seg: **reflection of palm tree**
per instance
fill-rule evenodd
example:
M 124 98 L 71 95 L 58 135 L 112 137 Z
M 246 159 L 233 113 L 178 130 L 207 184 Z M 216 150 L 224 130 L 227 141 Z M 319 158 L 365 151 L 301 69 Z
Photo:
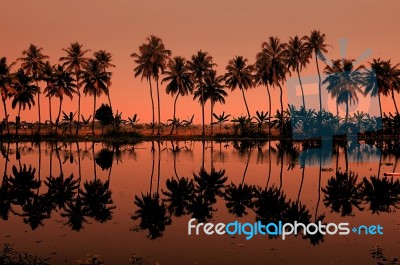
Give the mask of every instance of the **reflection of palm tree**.
M 13 165 L 12 170 L 13 176 L 9 177 L 10 188 L 14 199 L 14 203 L 20 205 L 24 205 L 29 199 L 35 195 L 34 190 L 38 189 L 41 185 L 40 181 L 35 180 L 35 175 L 36 169 L 29 165 L 29 169 L 24 163 L 23 167 L 20 166 L 19 170 Z
M 51 204 L 48 203 L 46 196 L 42 195 L 35 194 L 33 197 L 29 198 L 26 202 L 22 207 L 23 213 L 17 215 L 23 217 L 24 223 L 28 224 L 31 226 L 32 230 L 34 230 L 40 226 L 43 226 L 43 223 L 44 219 L 48 219 L 50 218 L 50 214 L 52 209 Z
M 68 202 L 72 200 L 76 193 L 79 187 L 78 184 L 78 180 L 74 180 L 73 173 L 68 178 L 64 178 L 64 176 L 60 174 L 57 178 L 50 175 L 44 182 L 47 187 L 48 187 L 48 191 L 46 195 L 50 202 L 56 206 L 60 209 L 65 207 Z
M 264 223 L 277 222 L 281 221 L 283 212 L 287 209 L 288 205 L 286 201 L 286 196 L 276 187 L 273 186 L 269 188 L 256 187 L 255 191 L 253 209 L 256 214 L 256 219 Z
M 79 191 L 78 189 L 78 194 L 76 198 L 74 198 L 71 200 L 66 202 L 66 207 L 65 205 L 64 212 L 60 214 L 62 217 L 66 217 L 68 220 L 65 224 L 71 227 L 73 229 L 71 230 L 80 231 L 83 227 L 83 223 L 87 223 L 86 218 L 89 214 L 89 211 L 87 206 L 83 201 L 82 197 L 79 195 Z
M 400 196 L 400 180 L 394 181 L 393 177 L 390 178 L 386 177 L 380 179 L 374 176 L 369 179 L 365 178 L 363 180 L 362 194 L 366 202 L 369 203 L 369 209 L 374 213 L 386 212 L 390 212 L 392 207 L 399 210 Z
M 198 192 L 204 195 L 204 199 L 212 203 L 216 203 L 216 196 L 223 196 L 222 190 L 225 186 L 225 182 L 227 181 L 227 177 L 225 175 L 225 170 L 222 169 L 218 171 L 212 170 L 209 174 L 203 167 L 196 176 L 194 173 L 194 179 L 196 183 L 196 188 Z
M 226 206 L 229 210 L 229 212 L 238 217 L 242 217 L 243 215 L 247 215 L 246 208 L 252 208 L 252 201 L 254 194 L 254 186 L 249 185 L 241 183 L 237 186 L 232 182 L 225 190 L 224 198 L 226 202 Z
M 326 207 L 330 207 L 332 211 L 337 212 L 341 212 L 341 216 L 349 216 L 353 215 L 353 206 L 360 210 L 364 210 L 360 205 L 362 201 L 361 189 L 362 183 L 357 184 L 357 176 L 352 172 L 346 173 L 348 172 L 340 173 L 342 172 L 337 172 L 335 177 L 330 178 L 326 187 L 321 189 L 325 195 L 324 199 L 324 203 Z
M 104 182 L 104 183 L 97 179 L 91 181 L 86 181 L 83 186 L 85 188 L 79 192 L 82 196 L 82 202 L 86 205 L 88 212 L 88 216 L 92 217 L 96 220 L 100 222 L 105 222 L 112 219 L 112 210 L 116 208 L 114 206 L 110 206 L 113 202 L 111 197 L 112 193 L 109 187 L 109 181 Z
M 194 181 L 187 178 L 182 177 L 182 178 L 177 177 L 177 179 L 167 179 L 166 184 L 167 190 L 162 192 L 167 198 L 162 200 L 167 203 L 167 207 L 170 213 L 178 217 L 187 214 L 190 203 L 194 197 Z

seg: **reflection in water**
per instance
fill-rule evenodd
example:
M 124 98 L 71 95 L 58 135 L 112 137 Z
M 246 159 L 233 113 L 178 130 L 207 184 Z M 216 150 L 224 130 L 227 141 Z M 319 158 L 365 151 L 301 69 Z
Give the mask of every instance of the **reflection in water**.
M 274 142 L 237 141 L 230 143 L 218 143 L 208 142 L 148 142 L 148 150 L 140 150 L 149 154 L 149 176 L 146 172 L 146 188 L 139 192 L 135 191 L 130 215 L 138 230 L 145 231 L 149 239 L 158 239 L 164 236 L 173 223 L 181 218 L 196 218 L 198 222 L 207 222 L 223 216 L 229 220 L 236 219 L 259 221 L 265 224 L 271 222 L 300 222 L 306 224 L 316 222 L 329 223 L 333 217 L 342 218 L 364 214 L 386 213 L 391 215 L 400 205 L 400 181 L 391 177 L 381 177 L 383 168 L 395 172 L 399 155 L 399 143 L 391 141 L 377 143 L 374 147 L 380 150 L 379 164 L 368 172 L 356 173 L 356 165 L 360 163 L 362 167 L 371 167 L 364 161 L 349 160 L 353 153 L 361 150 L 348 145 L 345 141 L 334 141 L 333 156 L 335 162 L 332 168 L 323 168 L 326 155 L 322 152 L 305 152 L 309 148 L 318 147 L 320 143 L 314 140 L 302 142 L 284 139 Z M 74 231 L 81 231 L 84 227 L 96 223 L 106 223 L 114 218 L 116 207 L 110 185 L 116 180 L 112 176 L 119 163 L 126 159 L 141 161 L 136 146 L 128 146 L 88 143 L 47 143 L 44 152 L 49 158 L 48 176 L 42 179 L 42 162 L 43 144 L 7 143 L 1 145 L 1 153 L 4 159 L 4 168 L 0 191 L 0 212 L 2 220 L 7 221 L 13 216 L 18 217 L 33 230 L 40 228 L 57 212 L 63 225 Z M 184 174 L 180 157 L 193 158 L 196 144 L 202 148 L 196 153 L 201 155 L 200 168 Z M 318 245 L 326 241 L 324 234 L 306 235 L 298 235 L 312 245 Z M 256 165 L 263 165 L 266 160 L 261 178 L 249 176 Z M 171 175 L 167 179 L 163 171 L 171 159 Z M 312 186 L 307 186 L 307 172 L 315 175 Z M 33 153 L 38 164 L 33 164 L 26 158 Z M 71 167 L 77 167 L 75 174 L 69 172 Z M 330 176 L 323 182 L 323 175 Z M 100 178 L 102 172 L 108 177 Z M 229 164 L 233 160 L 242 162 Z M 237 172 L 235 179 L 230 175 Z M 290 177 L 297 174 L 298 178 Z

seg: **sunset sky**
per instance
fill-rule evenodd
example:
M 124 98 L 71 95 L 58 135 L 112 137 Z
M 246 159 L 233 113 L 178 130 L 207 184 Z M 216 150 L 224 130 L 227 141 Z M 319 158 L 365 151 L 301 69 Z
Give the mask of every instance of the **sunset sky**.
M 122 112 L 125 119 L 137 112 L 141 122 L 149 122 L 151 118 L 151 108 L 148 85 L 133 75 L 134 62 L 130 54 L 137 51 L 140 44 L 151 34 L 161 37 L 167 48 L 172 50 L 173 56 L 179 55 L 188 59 L 199 49 L 209 52 L 214 58 L 219 74 L 223 74 L 228 61 L 236 55 L 244 55 L 252 63 L 263 42 L 270 36 L 278 36 L 283 41 L 287 41 L 289 36 L 310 34 L 311 30 L 317 29 L 326 34 L 328 44 L 332 45 L 326 57 L 332 59 L 340 59 L 339 38 L 348 38 L 347 58 L 356 58 L 369 47 L 373 53 L 364 63 L 374 58 L 391 59 L 393 63 L 400 63 L 400 39 L 398 35 L 400 2 L 395 0 L 379 1 L 368 0 L 323 2 L 315 0 L 294 1 L 290 4 L 286 1 L 273 1 L 251 0 L 245 1 L 185 1 L 181 0 L 153 1 L 118 0 L 114 1 L 94 0 L 81 1 L 77 0 L 61 1 L 48 0 L 34 1 L 13 0 L 1 2 L 0 31 L 0 57 L 6 57 L 10 61 L 15 61 L 31 43 L 43 47 L 45 54 L 49 55 L 52 64 L 58 63 L 58 58 L 63 55 L 62 49 L 77 41 L 93 51 L 104 49 L 112 54 L 116 68 L 112 69 L 111 99 L 115 110 Z M 236 116 L 247 113 L 239 89 L 228 95 L 226 105 L 217 105 L 214 112 L 219 113 L 224 110 Z M 265 87 L 258 87 L 246 92 L 251 114 L 255 115 L 256 110 L 268 110 L 267 95 Z M 195 113 L 195 123 L 201 123 L 201 106 L 190 97 L 178 99 L 177 117 L 185 118 Z M 173 97 L 165 94 L 165 83 L 161 88 L 161 114 L 163 122 L 172 117 Z M 82 100 L 83 115 L 87 117 L 92 113 L 93 98 L 87 97 Z M 77 97 L 71 102 L 68 98 L 64 102 L 64 112 L 77 111 Z M 22 112 L 22 120 L 37 120 L 37 109 Z M 48 101 L 42 96 L 42 120 L 48 119 Z M 303 75 L 316 75 L 315 62 L 313 60 Z M 389 110 L 392 104 L 391 99 L 383 99 L 383 110 Z M 273 108 L 279 108 L 278 90 L 275 90 Z M 59 101 L 53 100 L 54 118 Z M 209 104 L 206 108 L 206 123 L 209 119 Z M 15 119 L 16 111 L 10 111 L 11 119 Z M 103 95 L 98 105 L 101 101 L 106 102 L 107 98 Z M 0 119 L 4 115 L 1 110 Z M 286 101 L 286 89 L 284 96 Z

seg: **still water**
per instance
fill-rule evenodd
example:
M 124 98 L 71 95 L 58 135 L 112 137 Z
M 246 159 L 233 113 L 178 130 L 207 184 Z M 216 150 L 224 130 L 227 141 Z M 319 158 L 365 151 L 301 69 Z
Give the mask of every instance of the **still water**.
M 134 145 L 113 145 L 106 143 L 2 143 L 0 169 L 4 171 L 0 195 L 1 216 L 0 223 L 0 244 L 12 244 L 14 248 L 36 255 L 48 258 L 51 264 L 74 264 L 88 254 L 98 255 L 108 264 L 397 264 L 396 258 L 400 256 L 400 190 L 399 177 L 384 177 L 385 173 L 396 172 L 400 154 L 398 142 L 389 141 L 369 146 L 362 144 L 356 147 L 335 142 L 330 153 L 301 152 L 314 144 L 275 141 L 259 143 L 253 142 L 165 142 L 145 142 Z M 362 225 L 383 225 L 383 235 L 359 235 L 352 233 L 346 236 L 334 235 L 290 236 L 286 239 L 257 235 L 247 241 L 244 235 L 188 235 L 188 222 L 192 217 L 202 222 L 227 223 L 237 220 L 241 222 L 256 222 L 295 221 L 333 223 L 348 222 L 351 227 Z

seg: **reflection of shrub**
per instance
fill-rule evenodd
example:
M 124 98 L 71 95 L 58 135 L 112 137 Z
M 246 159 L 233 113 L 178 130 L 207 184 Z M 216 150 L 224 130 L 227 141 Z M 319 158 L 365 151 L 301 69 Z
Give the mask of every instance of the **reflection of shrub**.
M 97 155 L 95 159 L 97 165 L 99 165 L 102 170 L 107 170 L 111 168 L 113 163 L 113 159 L 114 153 L 111 151 L 105 148 L 103 148 Z
M 23 252 L 20 252 L 13 249 L 11 245 L 7 244 L 5 244 L 1 250 L 0 253 L 0 264 L 5 265 L 48 265 L 48 259 L 46 259 Z

